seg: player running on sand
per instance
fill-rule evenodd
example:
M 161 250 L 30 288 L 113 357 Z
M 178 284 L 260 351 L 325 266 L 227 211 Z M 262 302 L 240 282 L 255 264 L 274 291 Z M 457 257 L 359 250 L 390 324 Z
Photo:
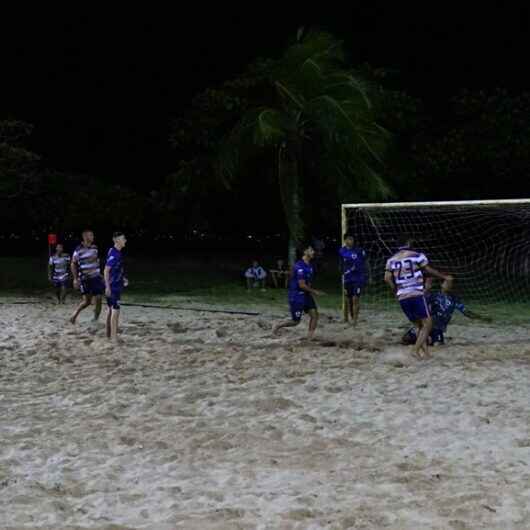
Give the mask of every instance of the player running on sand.
M 313 339 L 315 331 L 317 327 L 319 317 L 317 307 L 313 297 L 325 294 L 312 288 L 314 272 L 311 262 L 315 255 L 315 250 L 310 246 L 306 246 L 302 248 L 302 258 L 294 264 L 291 273 L 288 286 L 288 298 L 291 314 L 291 320 L 276 325 L 272 331 L 276 335 L 281 328 L 297 326 L 300 322 L 304 312 L 309 314 L 310 318 L 308 334 L 308 339 Z
M 425 254 L 413 250 L 414 243 L 411 239 L 407 239 L 394 255 L 387 261 L 385 273 L 385 281 L 396 295 L 403 311 L 407 317 L 417 327 L 417 338 L 413 350 L 413 355 L 419 358 L 429 357 L 428 341 L 432 326 L 432 320 L 424 293 L 424 273 L 445 280 L 453 280 L 450 275 L 442 274 L 431 267 Z

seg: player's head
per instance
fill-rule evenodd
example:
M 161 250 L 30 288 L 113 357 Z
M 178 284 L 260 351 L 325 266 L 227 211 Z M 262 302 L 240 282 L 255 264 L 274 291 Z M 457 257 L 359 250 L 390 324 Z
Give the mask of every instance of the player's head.
M 56 253 L 61 255 L 64 249 L 62 244 L 60 243 L 58 243 L 55 248 Z
M 113 233 L 113 241 L 116 248 L 121 249 L 125 247 L 127 241 L 125 236 L 123 232 L 119 231 L 117 231 Z
M 84 243 L 88 245 L 93 243 L 94 241 L 94 232 L 90 229 L 85 229 L 82 233 L 82 239 Z
M 453 279 L 446 279 L 442 282 L 441 287 L 441 291 L 445 294 L 447 294 L 452 291 L 454 283 Z
M 413 238 L 409 235 L 405 235 L 400 238 L 400 244 L 399 248 L 402 249 L 410 249 L 414 248 L 416 243 Z
M 352 234 L 347 233 L 347 234 L 344 235 L 344 244 L 348 247 L 350 248 L 353 247 L 354 243 L 354 239 Z
M 314 258 L 315 254 L 315 250 L 311 244 L 302 244 L 298 249 L 298 255 L 302 258 L 306 258 L 310 260 Z

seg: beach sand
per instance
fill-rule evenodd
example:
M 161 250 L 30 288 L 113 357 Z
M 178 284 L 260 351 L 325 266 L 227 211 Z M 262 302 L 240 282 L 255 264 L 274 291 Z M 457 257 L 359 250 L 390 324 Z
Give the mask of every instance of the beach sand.
M 275 319 L 266 315 L 256 317 L 123 307 L 121 345 L 114 346 L 105 339 L 103 325 L 92 327 L 86 310 L 75 327 L 66 322 L 73 305 L 59 307 L 43 302 L 32 305 L 0 305 L 0 529 L 56 529 L 251 530 L 444 529 L 530 529 L 530 330 L 480 325 L 452 325 L 447 346 L 433 349 L 432 361 L 416 361 L 398 344 L 403 322 L 377 322 L 375 315 L 364 314 L 359 329 L 351 330 L 332 313 L 323 315 L 316 343 L 303 342 L 307 321 L 275 338 L 270 332 Z

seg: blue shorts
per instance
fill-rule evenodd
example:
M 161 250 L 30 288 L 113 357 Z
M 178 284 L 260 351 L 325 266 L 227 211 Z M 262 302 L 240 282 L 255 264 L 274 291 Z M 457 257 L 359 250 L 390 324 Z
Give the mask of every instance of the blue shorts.
M 83 295 L 94 296 L 102 295 L 105 291 L 105 287 L 102 278 L 99 276 L 95 276 L 97 277 L 87 278 L 81 281 L 80 290 Z
M 59 288 L 66 287 L 68 283 L 68 279 L 64 279 L 66 280 L 53 280 L 53 285 L 55 288 Z
M 403 311 L 407 317 L 411 322 L 416 322 L 430 317 L 430 313 L 428 307 L 425 297 L 423 295 L 417 296 L 400 300 L 400 304 Z
M 346 292 L 346 296 L 349 298 L 353 297 L 357 297 L 361 296 L 364 285 L 362 282 L 346 282 L 348 283 L 344 283 L 344 288 Z
M 106 298 L 107 303 L 108 307 L 117 310 L 121 309 L 120 308 L 121 290 L 111 290 L 111 296 Z
M 295 322 L 300 322 L 303 313 L 307 313 L 313 309 L 317 309 L 316 303 L 311 295 L 306 295 L 302 298 L 289 300 L 289 303 L 292 320 Z

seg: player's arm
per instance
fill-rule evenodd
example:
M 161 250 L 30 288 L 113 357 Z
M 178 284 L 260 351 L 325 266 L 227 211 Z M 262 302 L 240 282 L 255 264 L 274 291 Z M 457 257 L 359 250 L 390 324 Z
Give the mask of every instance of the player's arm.
M 429 265 L 427 264 L 420 268 L 422 268 L 422 270 L 432 276 L 442 280 L 447 280 L 451 281 L 453 279 L 452 275 L 448 274 L 442 273 L 438 271 Z
M 317 296 L 325 294 L 322 291 L 316 290 L 311 287 L 306 283 L 304 279 L 299 279 L 298 282 L 299 288 L 304 291 L 312 295 L 316 295 Z
M 104 268 L 104 274 L 105 290 L 105 294 L 108 298 L 109 297 L 111 296 L 110 277 L 111 267 L 107 264 Z
M 466 309 L 461 313 L 468 318 L 485 322 L 491 323 L 493 320 L 491 317 L 485 316 Z
M 76 255 L 75 251 L 72 257 L 70 265 L 70 269 L 72 274 L 74 288 L 79 288 L 78 268 L 77 253 Z
M 396 290 L 396 286 L 394 281 L 394 277 L 392 273 L 386 269 L 385 273 L 384 278 L 385 283 L 389 286 L 393 293 L 395 294 Z

